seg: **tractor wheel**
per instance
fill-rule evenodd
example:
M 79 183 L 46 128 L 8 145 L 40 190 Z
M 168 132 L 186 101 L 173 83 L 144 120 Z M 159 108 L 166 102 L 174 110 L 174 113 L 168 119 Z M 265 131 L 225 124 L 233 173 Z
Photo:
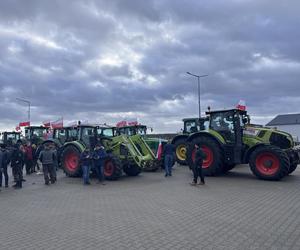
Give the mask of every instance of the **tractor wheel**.
M 296 163 L 292 164 L 291 163 L 288 174 L 290 174 L 295 171 L 298 165 L 296 164 L 298 163 L 294 164 Z
M 175 141 L 174 145 L 176 154 L 176 162 L 182 165 L 187 165 L 186 156 L 187 150 L 186 139 L 184 138 L 179 138 Z
M 73 177 L 77 177 L 81 175 L 82 173 L 80 165 L 80 151 L 74 146 L 70 145 L 66 147 L 65 147 L 62 152 L 61 161 L 62 167 L 67 176 Z
M 275 146 L 269 145 L 265 145 L 267 146 L 262 146 L 254 150 L 254 152 L 250 156 L 249 164 L 252 172 L 255 176 L 261 179 L 268 180 L 280 180 L 289 173 L 290 164 L 289 159 L 286 153 L 281 149 Z
M 136 176 L 140 174 L 141 172 L 141 168 L 140 168 L 136 165 L 126 165 L 123 167 L 123 171 L 124 171 L 126 175 L 131 176 Z
M 209 176 L 213 176 L 218 175 L 222 173 L 223 165 L 223 154 L 221 149 L 217 142 L 215 141 L 211 138 L 204 136 L 200 136 L 195 138 L 192 142 L 188 144 L 187 159 L 190 168 L 192 169 L 194 164 L 196 154 L 196 150 L 195 145 L 198 145 L 203 151 L 206 155 L 206 157 L 203 161 L 202 168 L 205 175 Z
M 113 156 L 109 156 L 105 161 L 104 164 L 104 175 L 105 179 L 110 180 L 117 180 L 122 174 L 122 170 L 121 163 L 119 159 Z
M 222 169 L 223 173 L 226 173 L 233 169 L 236 165 L 237 164 L 224 164 L 223 167 L 223 171 Z

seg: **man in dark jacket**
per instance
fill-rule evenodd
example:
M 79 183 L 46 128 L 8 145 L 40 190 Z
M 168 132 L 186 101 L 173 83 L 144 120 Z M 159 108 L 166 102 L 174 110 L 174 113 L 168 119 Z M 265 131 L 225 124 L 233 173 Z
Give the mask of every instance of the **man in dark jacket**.
M 86 148 L 82 153 L 80 157 L 80 161 L 82 169 L 83 175 L 83 181 L 84 185 L 90 185 L 89 176 L 92 163 L 93 157 L 93 156 L 88 148 Z
M 207 157 L 206 156 L 204 152 L 202 150 L 198 145 L 195 145 L 196 152 L 194 165 L 193 168 L 193 173 L 194 177 L 193 178 L 193 183 L 192 181 L 191 185 L 197 185 L 198 178 L 200 177 L 200 180 L 199 185 L 203 185 L 205 184 L 204 175 L 202 169 L 203 160 Z
M 175 154 L 175 149 L 174 145 L 169 142 L 164 146 L 163 154 L 164 156 L 165 177 L 170 176 L 172 176 L 172 168 L 174 164 Z
M 16 184 L 13 187 L 17 189 L 23 188 L 22 187 L 23 174 L 22 170 L 24 163 L 24 155 L 23 151 L 20 148 L 21 145 L 20 144 L 16 144 L 11 156 L 11 167 L 12 167 Z
M 2 144 L 0 150 L 0 187 L 2 187 L 2 180 L 4 175 L 5 183 L 5 188 L 9 187 L 8 186 L 8 181 L 9 179 L 7 171 L 7 166 L 9 162 L 8 151 L 7 153 L 6 148 L 4 144 Z
M 97 144 L 95 148 L 93 158 L 94 162 L 94 166 L 97 173 L 99 182 L 103 184 L 101 185 L 105 185 L 104 180 L 104 161 L 107 156 L 107 154 L 104 147 L 101 145 Z
M 55 167 L 54 164 L 56 160 L 56 156 L 52 149 L 51 148 L 49 143 L 47 143 L 44 147 L 44 149 L 40 152 L 39 156 L 39 160 L 42 162 L 43 168 L 44 177 L 45 181 L 45 185 L 49 185 L 49 178 L 50 180 L 53 185 L 56 181 L 56 176 L 54 168 Z M 49 177 L 50 175 L 50 179 Z

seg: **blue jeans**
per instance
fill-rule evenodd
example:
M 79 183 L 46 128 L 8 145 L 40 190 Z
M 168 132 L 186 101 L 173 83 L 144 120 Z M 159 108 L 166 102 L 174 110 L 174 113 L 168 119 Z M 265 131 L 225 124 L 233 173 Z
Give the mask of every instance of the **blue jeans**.
M 104 181 L 104 160 L 102 160 L 98 161 L 95 165 L 95 168 L 99 181 Z
M 169 175 L 169 177 L 172 173 L 173 160 L 173 156 L 171 155 L 165 155 L 164 162 L 165 171 L 166 175 Z
M 82 165 L 83 179 L 83 183 L 85 184 L 89 183 L 89 182 L 90 166 L 88 165 Z

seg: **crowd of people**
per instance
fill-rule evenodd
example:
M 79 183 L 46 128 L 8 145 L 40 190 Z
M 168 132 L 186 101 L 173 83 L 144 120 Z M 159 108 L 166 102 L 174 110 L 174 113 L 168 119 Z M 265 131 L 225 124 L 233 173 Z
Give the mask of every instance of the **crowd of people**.
M 0 145 L 0 190 L 1 190 L 4 178 L 4 187 L 9 188 L 9 182 L 8 167 L 10 163 L 12 170 L 12 174 L 15 184 L 12 186 L 16 189 L 22 189 L 22 183 L 26 181 L 23 176 L 24 167 L 25 165 L 26 176 L 40 170 L 38 161 L 42 164 L 42 168 L 44 176 L 45 185 L 55 184 L 57 180 L 56 172 L 58 168 L 58 158 L 56 148 L 53 143 L 46 143 L 40 152 L 36 145 L 29 142 L 23 145 L 21 139 L 12 147 L 8 147 L 4 144 Z M 87 148 L 80 154 L 80 162 L 82 170 L 83 184 L 86 185 L 90 185 L 90 174 L 92 166 L 95 169 L 99 183 L 105 185 L 104 178 L 104 163 L 107 156 L 107 153 L 102 145 L 97 144 L 93 150 Z M 203 159 L 205 159 L 205 154 L 200 147 L 196 146 L 195 163 L 193 169 L 193 180 L 190 184 L 194 186 L 198 184 L 203 186 L 205 183 L 202 168 Z M 164 161 L 165 177 L 172 177 L 172 170 L 175 160 L 175 146 L 169 143 L 165 145 L 163 153 L 164 155 Z

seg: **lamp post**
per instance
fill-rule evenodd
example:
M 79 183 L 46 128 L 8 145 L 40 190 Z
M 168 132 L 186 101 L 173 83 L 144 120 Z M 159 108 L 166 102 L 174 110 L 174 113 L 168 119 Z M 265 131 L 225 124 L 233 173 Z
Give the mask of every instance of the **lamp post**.
M 27 104 L 28 104 L 28 120 L 30 123 L 30 116 L 31 102 L 28 100 L 20 98 L 16 98 L 16 100 L 23 102 Z
M 198 97 L 199 113 L 199 118 L 201 118 L 201 110 L 200 95 L 200 78 L 206 77 L 209 75 L 205 74 L 207 75 L 196 75 L 189 72 L 185 72 L 188 74 L 197 78 L 198 80 Z

